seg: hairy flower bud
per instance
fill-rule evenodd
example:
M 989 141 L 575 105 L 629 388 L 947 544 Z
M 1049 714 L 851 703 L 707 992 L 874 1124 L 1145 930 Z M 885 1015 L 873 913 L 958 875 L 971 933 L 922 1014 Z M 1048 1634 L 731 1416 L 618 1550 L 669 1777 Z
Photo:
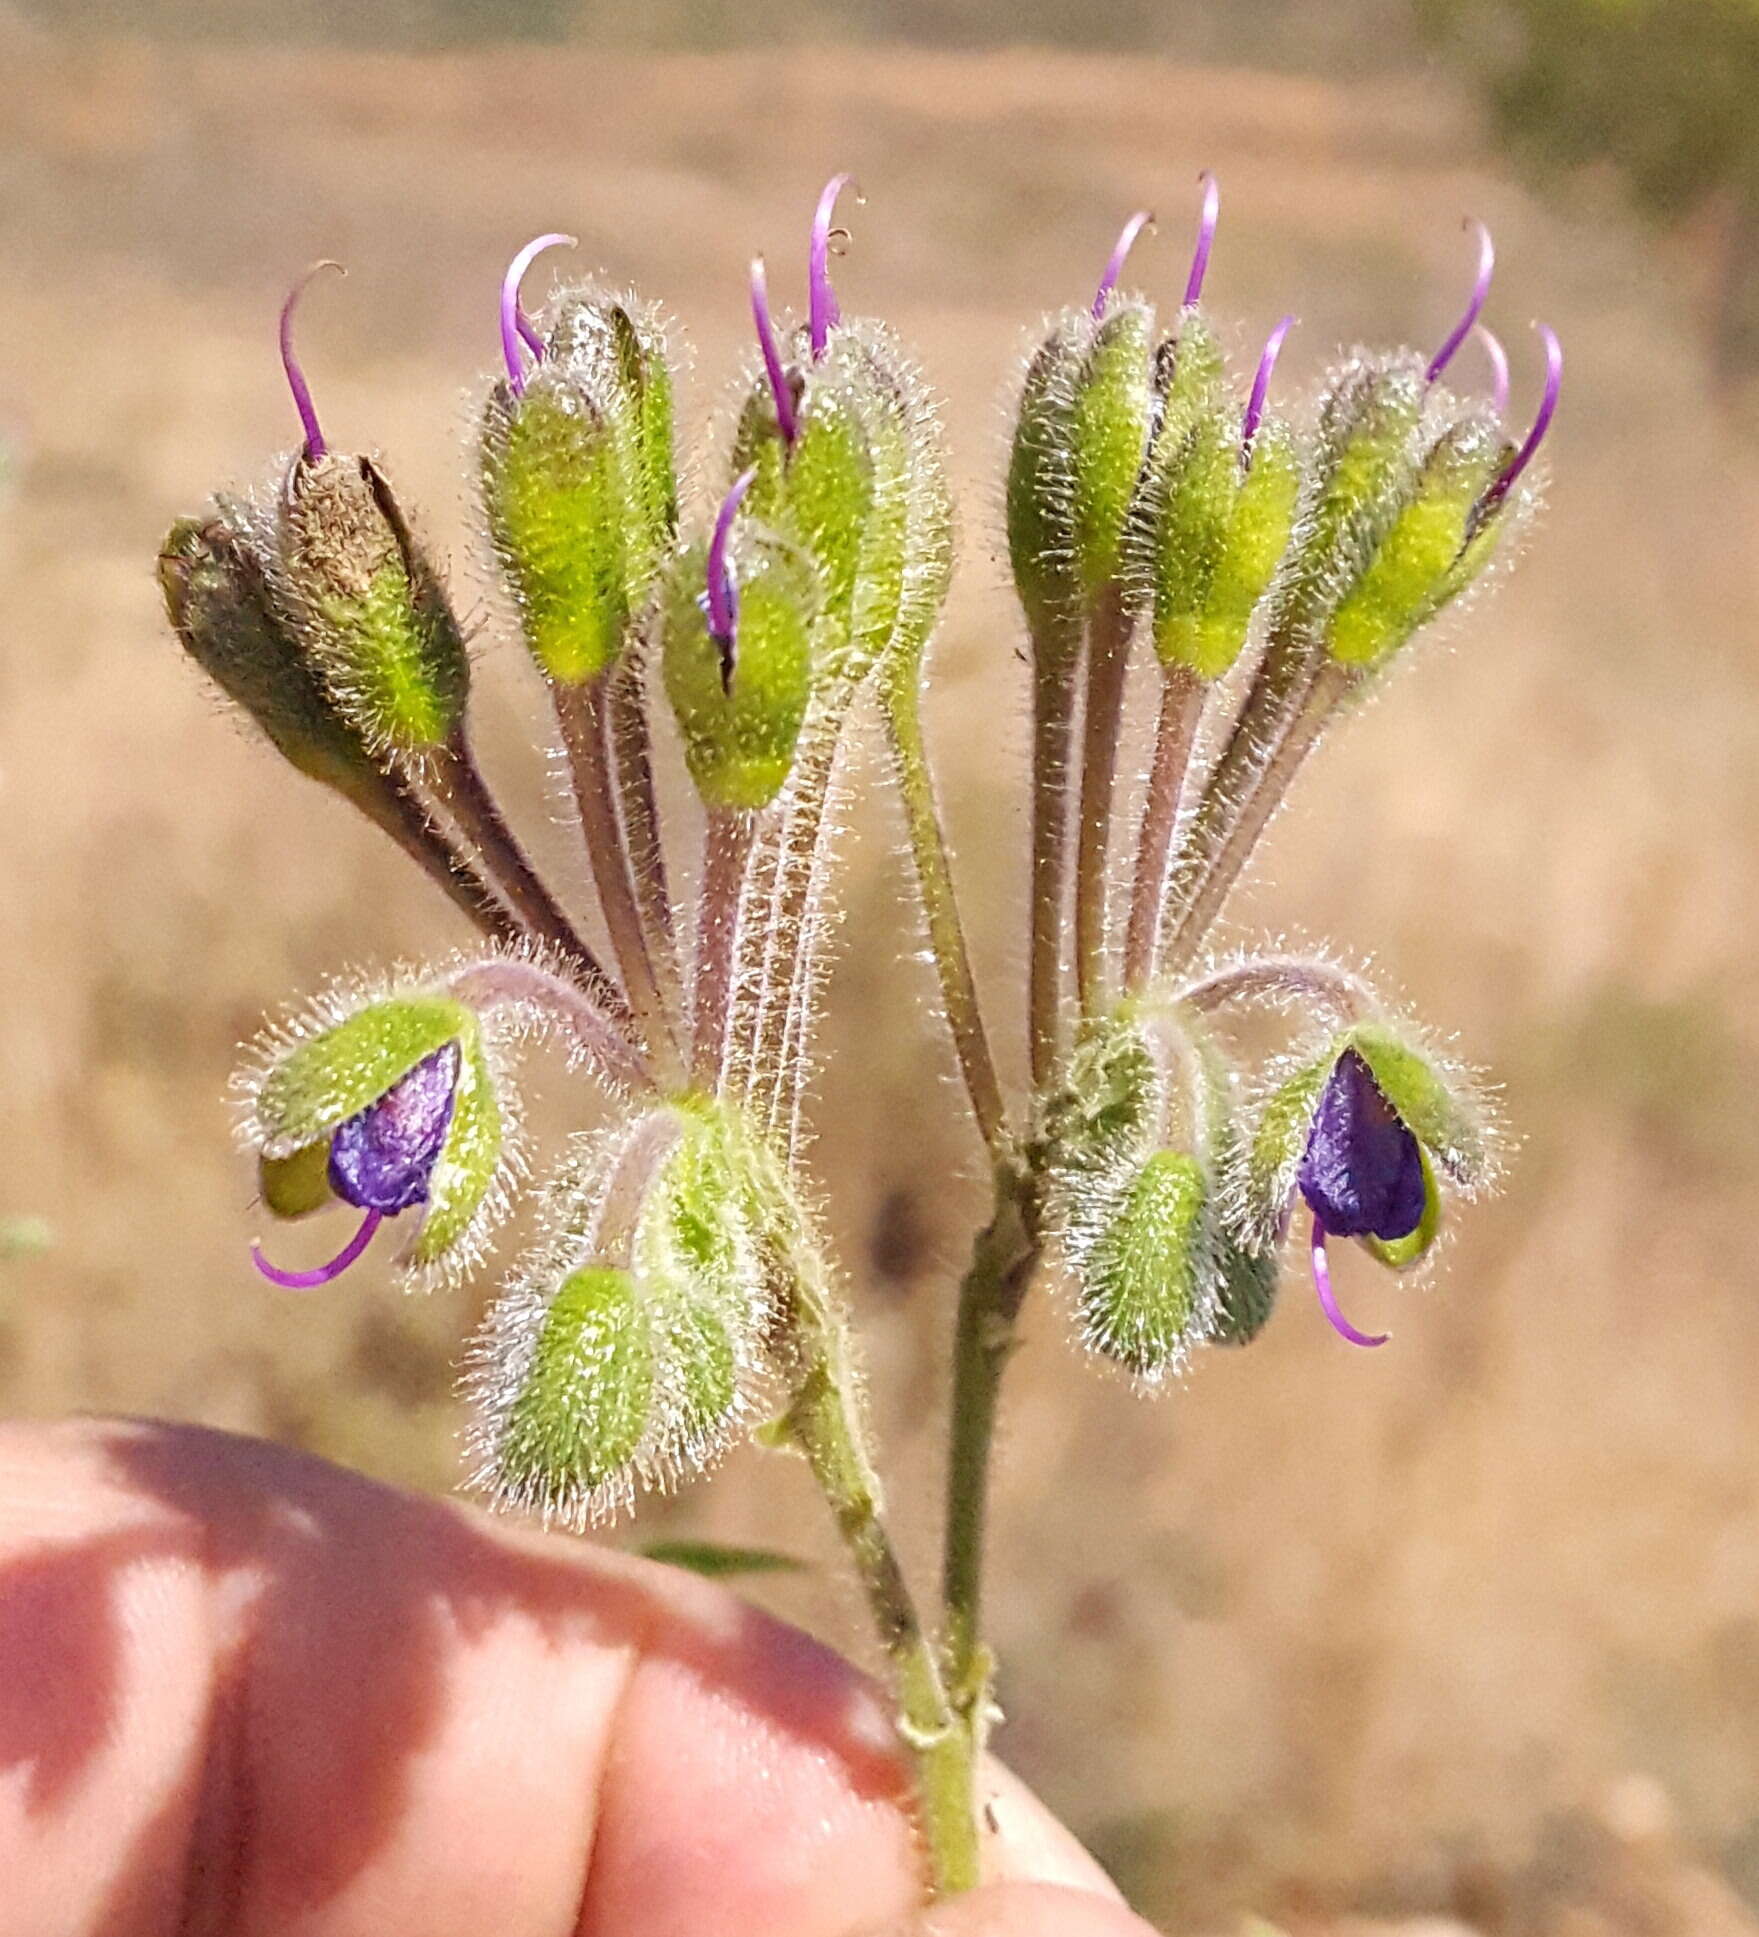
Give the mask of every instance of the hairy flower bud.
M 716 808 L 757 809 L 771 803 L 788 779 L 815 684 L 814 636 L 819 590 L 809 561 L 776 535 L 737 518 L 744 485 L 730 494 L 709 544 L 689 546 L 674 559 L 660 585 L 657 623 L 662 675 L 682 739 L 689 772 L 705 804 Z
M 671 377 L 663 332 L 654 313 L 620 298 L 589 291 L 563 298 L 536 366 L 528 374 L 513 360 L 486 405 L 479 451 L 490 533 L 515 596 L 529 648 L 547 677 L 566 685 L 601 676 L 620 654 L 671 542 L 676 522 Z
M 247 539 L 221 517 L 179 520 L 167 535 L 158 560 L 158 575 L 169 621 L 183 647 L 226 697 L 244 711 L 295 769 L 352 798 L 378 793 L 384 784 L 359 734 L 334 710 L 321 680 L 274 608 L 262 563 Z
M 716 1106 L 697 1104 L 656 1109 L 583 1146 L 549 1197 L 550 1237 L 514 1276 L 476 1343 L 471 1388 L 479 1412 L 473 1438 L 481 1482 L 500 1503 L 526 1506 L 574 1525 L 604 1519 L 629 1503 L 638 1485 L 665 1485 L 710 1463 L 750 1418 L 763 1384 L 771 1295 L 755 1242 L 752 1218 L 754 1181 L 760 1174 L 744 1132 Z
M 243 1098 L 240 1137 L 258 1158 L 262 1202 L 278 1218 L 300 1217 L 338 1199 L 364 1212 L 361 1230 L 338 1258 L 310 1273 L 285 1273 L 257 1255 L 258 1268 L 273 1281 L 302 1289 L 328 1282 L 359 1257 L 382 1219 L 416 1209 L 421 1215 L 401 1261 L 420 1278 L 443 1276 L 469 1265 L 504 1206 L 514 1125 L 497 1043 L 477 1011 L 436 987 L 417 986 L 380 996 L 324 999 L 313 1015 L 264 1038 L 236 1086 Z
M 276 549 L 276 589 L 339 710 L 375 752 L 418 754 L 444 745 L 462 721 L 469 685 L 469 655 L 439 575 L 415 540 L 379 465 L 370 457 L 327 452 L 296 457 L 280 503 Z

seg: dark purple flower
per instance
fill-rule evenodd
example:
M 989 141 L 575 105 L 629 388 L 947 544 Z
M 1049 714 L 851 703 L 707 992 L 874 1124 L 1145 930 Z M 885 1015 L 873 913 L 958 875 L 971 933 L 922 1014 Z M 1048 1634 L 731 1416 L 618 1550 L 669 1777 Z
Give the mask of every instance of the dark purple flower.
M 461 1062 L 460 1046 L 452 1040 L 426 1056 L 372 1105 L 338 1125 L 331 1138 L 329 1169 L 330 1185 L 343 1200 L 365 1210 L 392 1216 L 427 1199 L 429 1182 L 452 1119 Z
M 1418 1140 L 1381 1093 L 1365 1060 L 1353 1047 L 1339 1056 L 1321 1097 L 1297 1175 L 1299 1191 L 1330 1234 L 1355 1238 L 1371 1236 L 1390 1242 L 1409 1236 L 1421 1222 L 1426 1202 L 1426 1184 Z
M 331 1134 L 328 1170 L 329 1183 L 338 1197 L 366 1213 L 355 1234 L 336 1256 L 310 1271 L 287 1271 L 271 1263 L 256 1243 L 251 1248 L 257 1271 L 273 1283 L 287 1289 L 314 1289 L 334 1281 L 363 1255 L 383 1219 L 426 1201 L 433 1172 L 452 1121 L 461 1066 L 460 1044 L 453 1040 L 426 1056 L 371 1105 L 339 1124 Z

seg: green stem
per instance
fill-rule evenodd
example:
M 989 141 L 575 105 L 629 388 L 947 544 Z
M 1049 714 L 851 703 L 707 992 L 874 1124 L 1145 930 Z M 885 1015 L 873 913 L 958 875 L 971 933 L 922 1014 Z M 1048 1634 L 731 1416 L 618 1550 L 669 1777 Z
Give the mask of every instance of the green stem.
M 1082 1012 L 1091 1015 L 1102 1005 L 1105 995 L 1110 839 L 1120 729 L 1133 618 L 1121 591 L 1113 587 L 1097 600 L 1088 628 L 1088 681 L 1082 733 L 1083 750 L 1075 883 L 1075 939 L 1077 986 Z
M 1031 1152 L 1023 1159 L 1006 1158 L 995 1165 L 992 1216 L 977 1238 L 958 1298 L 943 1558 L 944 1646 L 949 1692 L 976 1766 L 992 1716 L 992 1658 L 982 1636 L 982 1594 L 989 1500 L 990 1459 L 1003 1373 L 1014 1349 L 1017 1316 L 1041 1257 L 1041 1157 Z
M 809 1286 L 801 1286 L 794 1319 L 803 1364 L 787 1418 L 788 1429 L 807 1459 L 853 1564 L 891 1669 L 899 1709 L 898 1730 L 910 1756 L 932 1895 L 945 1896 L 973 1888 L 980 1879 L 981 1859 L 977 1809 L 975 1736 L 960 1726 L 949 1701 L 936 1653 L 923 1628 L 884 1520 L 879 1482 L 865 1441 L 858 1392 L 840 1321 Z
M 1173 842 L 1189 764 L 1204 701 L 1204 683 L 1187 668 L 1175 665 L 1164 668 L 1155 746 L 1143 812 L 1125 954 L 1125 988 L 1138 990 L 1154 973 Z
M 887 682 L 885 705 L 898 782 L 931 950 L 935 961 L 946 1018 L 980 1132 L 992 1152 L 999 1149 L 1004 1133 L 1004 1109 L 1000 1086 L 985 1027 L 923 741 L 918 686 L 913 678 L 901 674 Z
M 726 1067 L 733 980 L 740 931 L 745 878 L 756 827 L 755 815 L 728 808 L 712 808 L 708 812 L 699 900 L 698 933 L 692 995 L 692 1042 L 693 1074 L 698 1087 L 717 1092 Z
M 1065 896 L 1068 856 L 1068 816 L 1071 774 L 1071 742 L 1079 640 L 1068 628 L 1062 633 L 1052 630 L 1033 640 L 1033 722 L 1029 988 L 1028 1002 L 1030 1067 L 1033 1085 L 1040 1088 L 1051 1078 L 1061 1047 Z

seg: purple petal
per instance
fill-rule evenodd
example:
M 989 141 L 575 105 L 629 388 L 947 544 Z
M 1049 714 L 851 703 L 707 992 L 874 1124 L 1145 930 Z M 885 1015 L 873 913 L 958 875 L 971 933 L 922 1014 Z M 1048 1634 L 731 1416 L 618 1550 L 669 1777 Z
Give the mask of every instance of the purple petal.
M 357 1231 L 339 1253 L 324 1265 L 308 1271 L 287 1271 L 273 1265 L 265 1256 L 259 1242 L 253 1242 L 251 1249 L 252 1260 L 261 1275 L 281 1288 L 299 1290 L 318 1288 L 332 1282 L 354 1264 L 367 1249 L 384 1215 L 378 1210 L 368 1209 Z
M 1510 367 L 1507 353 L 1499 338 L 1487 327 L 1480 323 L 1475 325 L 1473 334 L 1483 350 L 1491 370 L 1491 395 L 1493 412 L 1500 419 L 1506 415 L 1510 391 Z
M 818 202 L 812 227 L 809 251 L 809 335 L 812 357 L 815 362 L 823 356 L 830 332 L 841 321 L 841 311 L 829 274 L 829 260 L 835 207 L 840 194 L 851 185 L 852 177 L 846 173 L 838 173 L 825 185 Z
M 1184 307 L 1189 308 L 1198 303 L 1206 275 L 1219 217 L 1219 185 L 1214 175 L 1206 170 L 1198 177 L 1204 188 L 1197 239 L 1184 293 Z
M 1486 494 L 1484 502 L 1486 510 L 1493 508 L 1502 500 L 1530 463 L 1544 439 L 1555 414 L 1561 389 L 1563 355 L 1560 341 L 1553 330 L 1545 324 L 1536 324 L 1545 350 L 1547 370 L 1544 392 L 1533 423 L 1520 449 Z
M 1144 229 L 1153 225 L 1154 218 L 1151 211 L 1136 211 L 1124 224 L 1108 260 L 1092 304 L 1092 314 L 1095 322 L 1102 318 L 1115 291 L 1126 260 L 1134 244 Z
M 1427 1186 L 1418 1141 L 1381 1092 L 1365 1060 L 1352 1047 L 1339 1056 L 1322 1093 L 1297 1174 L 1297 1185 L 1311 1208 L 1333 1234 L 1349 1237 L 1374 1236 L 1391 1243 L 1417 1230 L 1427 1204 Z
M 1321 1219 L 1316 1215 L 1313 1222 L 1311 1237 L 1311 1259 L 1315 1287 L 1322 1310 L 1334 1329 L 1347 1341 L 1359 1347 L 1376 1348 L 1388 1342 L 1390 1334 L 1371 1335 L 1361 1331 L 1351 1324 L 1341 1311 L 1332 1285 L 1327 1248 L 1327 1230 Z
M 524 394 L 525 380 L 520 348 L 523 333 L 520 328 L 520 286 L 524 275 L 537 255 L 554 246 L 577 247 L 577 238 L 559 233 L 550 233 L 535 238 L 515 254 L 503 279 L 500 303 L 500 334 L 509 388 L 516 397 Z M 535 353 L 542 355 L 540 344 Z
M 295 283 L 285 300 L 280 314 L 279 331 L 280 356 L 304 434 L 304 454 L 308 461 L 316 462 L 327 454 L 327 446 L 322 434 L 309 388 L 294 351 L 292 335 L 293 317 L 300 298 L 310 281 L 323 269 L 333 269 L 346 276 L 346 271 L 340 263 L 326 258 L 314 264 Z
M 753 258 L 750 271 L 751 309 L 779 427 L 785 442 L 791 447 L 797 434 L 797 419 L 794 395 L 776 337 L 767 294 L 767 283 L 763 258 Z
M 1248 452 L 1260 424 L 1270 381 L 1286 337 L 1297 321 L 1293 315 L 1285 315 L 1275 326 L 1266 341 L 1259 360 L 1245 413 L 1242 420 L 1241 441 L 1243 450 Z
M 727 563 L 727 552 L 732 529 L 739 507 L 757 474 L 755 465 L 739 475 L 724 499 L 718 513 L 707 554 L 705 604 L 710 635 L 721 651 L 723 688 L 730 685 L 733 668 L 738 599 L 737 590 Z
M 361 1208 L 393 1215 L 424 1201 L 452 1119 L 461 1063 L 459 1043 L 449 1041 L 418 1063 L 373 1104 L 337 1126 L 331 1137 L 329 1180 L 337 1195 Z
M 1477 229 L 1479 241 L 1479 263 L 1473 287 L 1462 315 L 1432 359 L 1426 371 L 1427 382 L 1434 383 L 1447 367 L 1476 324 L 1488 297 L 1495 266 L 1494 244 L 1489 230 L 1482 221 L 1467 217 L 1464 226 Z

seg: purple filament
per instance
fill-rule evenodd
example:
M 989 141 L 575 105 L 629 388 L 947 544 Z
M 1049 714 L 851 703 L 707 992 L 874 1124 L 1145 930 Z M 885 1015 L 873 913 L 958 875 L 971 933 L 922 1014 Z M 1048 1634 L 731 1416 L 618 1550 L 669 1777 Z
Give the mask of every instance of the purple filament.
M 341 1250 L 326 1264 L 309 1271 L 287 1271 L 271 1264 L 264 1254 L 260 1242 L 252 1242 L 251 1253 L 254 1264 L 262 1276 L 279 1287 L 294 1290 L 315 1289 L 331 1283 L 353 1265 L 365 1252 L 383 1219 L 383 1212 L 368 1209 L 356 1233 Z
M 765 269 L 762 257 L 752 259 L 750 275 L 751 310 L 779 427 L 785 442 L 791 447 L 797 435 L 797 418 L 794 396 L 779 348 L 769 306 Z
M 1494 414 L 1500 419 L 1506 414 L 1510 392 L 1510 367 L 1507 353 L 1499 338 L 1487 327 L 1480 323 L 1474 326 L 1474 335 L 1483 350 L 1491 371 L 1491 397 Z
M 837 200 L 852 178 L 848 173 L 838 173 L 825 185 L 818 202 L 812 226 L 809 255 L 809 336 L 812 358 L 816 362 L 824 355 L 830 332 L 841 321 L 841 311 L 829 274 L 829 259 L 834 231 L 832 225 Z
M 1249 454 L 1251 445 L 1261 422 L 1270 381 L 1287 335 L 1298 320 L 1292 315 L 1285 315 L 1272 330 L 1262 350 L 1242 421 L 1241 440 L 1243 452 Z
M 1479 241 L 1479 259 L 1476 277 L 1464 311 L 1453 329 L 1435 354 L 1427 368 L 1426 379 L 1430 384 L 1437 380 L 1452 360 L 1476 324 L 1488 297 L 1495 266 L 1495 251 L 1490 231 L 1482 221 L 1467 217 L 1464 226 L 1477 229 Z
M 1362 1332 L 1351 1324 L 1341 1311 L 1332 1285 L 1326 1241 L 1326 1227 L 1316 1213 L 1313 1220 L 1311 1239 L 1312 1268 L 1315 1286 L 1321 1308 L 1334 1329 L 1347 1341 L 1359 1347 L 1374 1348 L 1388 1342 L 1390 1334 L 1373 1335 Z
M 1194 307 L 1199 300 L 1207 271 L 1219 217 L 1219 185 L 1214 175 L 1205 169 L 1198 177 L 1204 188 L 1197 239 L 1188 275 L 1183 301 L 1186 308 Z
M 1555 332 L 1547 324 L 1536 324 L 1543 343 L 1546 360 L 1546 381 L 1540 405 L 1527 435 L 1515 456 L 1486 493 L 1484 502 L 1487 509 L 1500 503 L 1531 462 L 1547 433 L 1556 411 L 1561 387 L 1563 356 L 1561 344 Z
M 514 396 L 524 395 L 525 379 L 520 349 L 522 337 L 529 345 L 532 340 L 521 327 L 520 286 L 524 275 L 538 254 L 554 246 L 577 246 L 577 238 L 559 233 L 550 233 L 535 238 L 515 254 L 503 279 L 500 304 L 500 332 L 508 385 Z M 541 344 L 532 345 L 535 355 L 542 356 Z
M 1115 291 L 1128 255 L 1143 230 L 1152 225 L 1154 219 L 1151 211 L 1137 211 L 1125 223 L 1118 237 L 1097 288 L 1092 307 L 1092 314 L 1095 322 L 1102 318 Z
M 531 352 L 535 360 L 541 361 L 546 353 L 546 345 L 543 337 L 521 304 L 516 309 L 516 325 L 520 338 Z
M 295 283 L 285 300 L 280 314 L 279 333 L 280 354 L 285 374 L 304 433 L 304 453 L 307 461 L 316 462 L 328 453 L 310 391 L 294 350 L 292 333 L 293 317 L 300 298 L 308 284 L 321 269 L 330 268 L 346 274 L 341 264 L 326 258 L 313 265 Z
M 705 604 L 710 635 L 721 652 L 723 687 L 730 686 L 733 668 L 738 599 L 736 587 L 728 566 L 727 554 L 733 525 L 742 502 L 756 476 L 756 467 L 750 467 L 735 480 L 718 512 L 707 554 Z

